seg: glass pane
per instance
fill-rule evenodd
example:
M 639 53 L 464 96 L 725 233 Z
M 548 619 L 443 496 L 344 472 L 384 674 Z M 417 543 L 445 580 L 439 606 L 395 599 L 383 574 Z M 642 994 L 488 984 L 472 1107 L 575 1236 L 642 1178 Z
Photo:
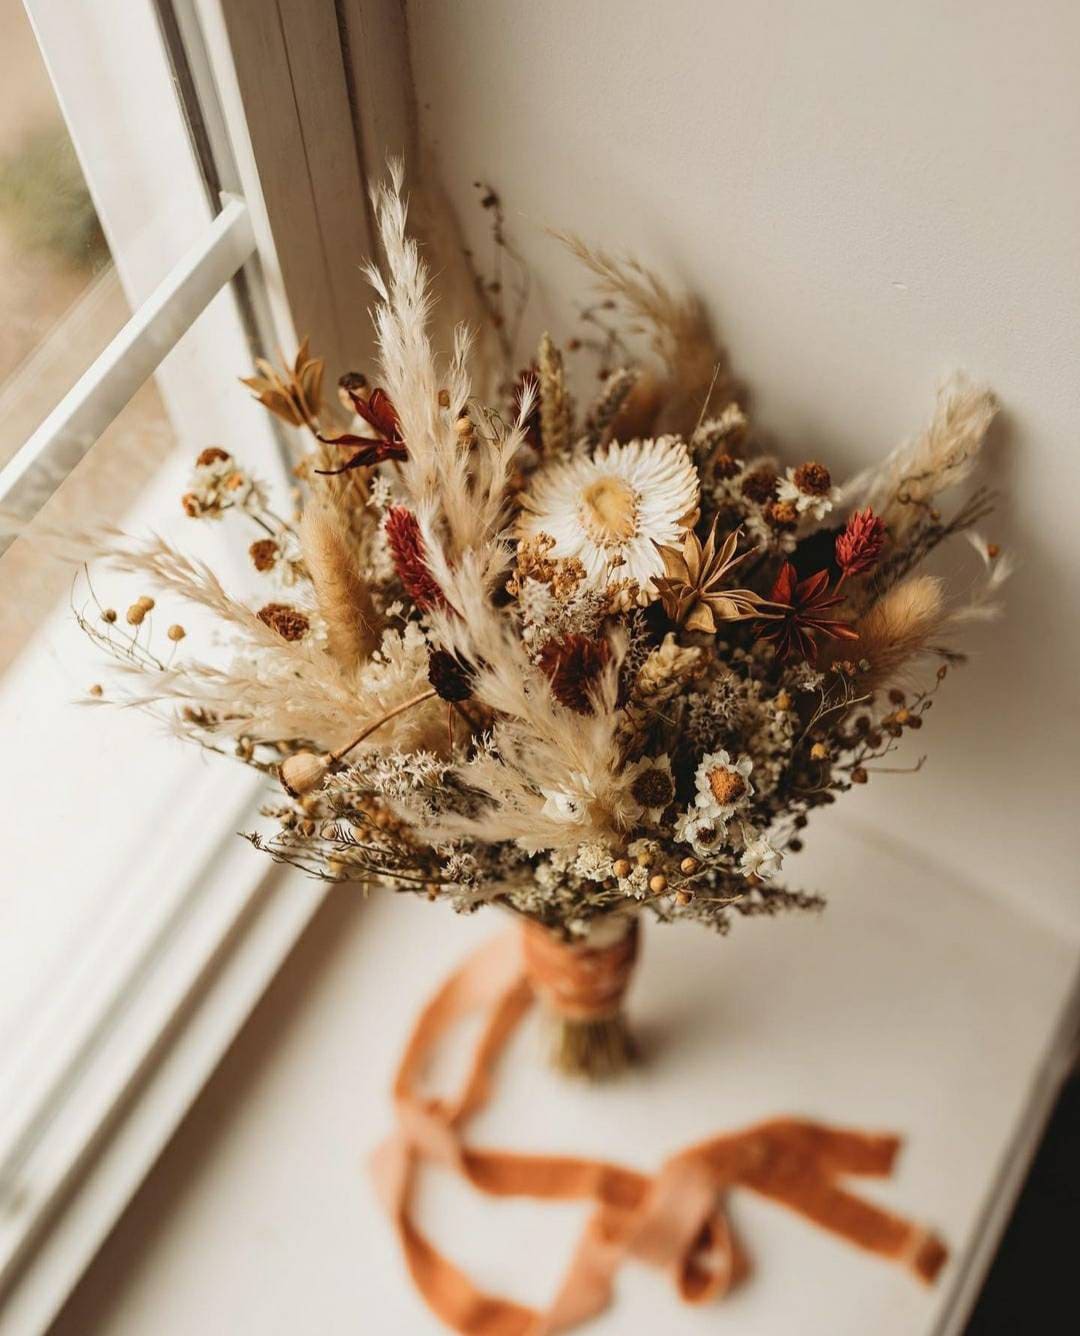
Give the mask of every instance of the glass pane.
M 150 382 L 129 404 L 0 561 L 0 734 L 18 782 L 5 786 L 4 869 L 0 887 L 0 1092 L 34 1044 L 33 1032 L 58 986 L 68 984 L 102 934 L 129 913 L 134 935 L 178 884 L 193 875 L 203 854 L 189 834 L 210 782 L 240 794 L 250 778 L 245 766 L 210 766 L 197 748 L 170 741 L 163 725 L 139 710 L 105 706 L 121 692 L 118 665 L 78 627 L 75 608 L 99 628 L 105 603 L 118 609 L 118 627 L 183 659 L 189 643 L 206 654 L 208 637 L 197 610 L 135 578 L 90 562 L 89 571 L 52 554 L 43 534 L 78 534 L 107 525 L 139 538 L 153 534 L 210 563 L 237 595 L 254 598 L 263 578 L 236 561 L 234 537 L 221 525 L 189 519 L 180 501 L 190 485 L 194 451 L 169 425 L 158 389 Z M 219 325 L 233 298 L 223 291 L 163 363 L 164 376 L 198 357 L 219 367 L 201 380 L 203 409 L 223 429 L 211 439 L 229 440 L 228 425 L 234 407 L 249 400 L 233 373 L 245 370 L 232 348 L 222 348 Z M 235 448 L 237 459 L 272 481 L 278 459 L 245 437 Z M 138 632 L 125 626 L 125 610 L 140 594 L 156 594 L 158 604 Z M 174 622 L 185 626 L 188 643 L 169 646 L 164 630 Z M 204 823 L 202 832 L 211 843 L 228 834 Z M 178 836 L 187 829 L 185 856 L 175 857 Z M 101 684 L 105 702 L 97 708 L 96 685 Z
M 179 257 L 188 238 L 164 219 L 166 201 L 141 190 L 137 202 L 125 203 L 122 192 L 108 204 L 107 216 L 99 216 L 56 93 L 22 0 L 0 0 L 0 261 L 0 467 L 15 453 L 129 318 L 132 301 L 140 300 Z M 68 111 L 80 111 L 95 96 L 102 105 L 73 129 L 80 148 L 105 182 L 118 164 L 146 150 L 147 131 L 121 116 L 128 90 L 114 86 L 116 51 L 102 64 L 90 44 L 79 45 L 86 18 L 74 12 L 69 55 L 87 86 L 64 91 Z M 152 38 L 158 45 L 157 62 L 165 61 L 155 29 L 133 21 L 130 31 L 115 34 L 118 47 Z M 105 232 L 125 250 L 115 264 Z M 133 19 L 144 6 L 133 6 Z

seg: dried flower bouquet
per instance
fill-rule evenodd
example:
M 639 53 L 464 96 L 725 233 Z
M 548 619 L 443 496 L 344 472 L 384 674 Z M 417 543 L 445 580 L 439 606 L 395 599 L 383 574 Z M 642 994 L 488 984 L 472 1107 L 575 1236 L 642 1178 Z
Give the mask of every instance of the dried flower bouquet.
M 470 384 L 470 338 L 462 328 L 446 365 L 436 358 L 427 328 L 431 295 L 396 173 L 375 199 L 386 270 L 371 269 L 380 357 L 374 381 L 350 374 L 337 387 L 345 420 L 324 400 L 322 364 L 304 347 L 286 370 L 262 363 L 246 384 L 268 409 L 305 434 L 309 446 L 296 465 L 299 513 L 284 520 L 269 510 L 266 487 L 226 449 L 203 450 L 182 504 L 188 515 L 247 526 L 250 561 L 268 585 L 260 608 L 231 598 L 213 572 L 161 542 L 110 538 L 112 563 L 216 614 L 231 634 L 236 653 L 225 664 L 158 655 L 144 627 L 149 597 L 128 608 L 126 631 L 114 611 L 83 610 L 83 627 L 119 658 L 124 675 L 110 695 L 168 711 L 175 730 L 280 777 L 279 796 L 265 809 L 278 828 L 253 844 L 321 879 L 413 891 L 467 912 L 492 902 L 520 915 L 538 990 L 559 1014 L 557 1055 L 563 1067 L 599 1071 L 621 1062 L 628 1044 L 620 1010 L 644 909 L 662 920 L 693 919 L 726 933 L 734 916 L 819 908 L 819 896 L 783 888 L 775 879 L 813 810 L 866 780 L 907 731 L 918 730 L 955 654 L 949 639 L 966 621 L 991 615 L 1008 562 L 973 532 L 991 501 L 982 488 L 945 513 L 938 498 L 970 476 L 994 410 L 991 395 L 960 380 L 945 386 L 928 429 L 840 489 L 820 461 L 782 466 L 756 443 L 696 303 L 673 294 L 648 271 L 566 239 L 600 285 L 603 311 L 622 311 L 629 332 L 649 335 L 649 355 L 631 360 L 620 328 L 604 322 L 606 364 L 597 400 L 580 414 L 571 396 L 565 354 L 545 336 L 534 361 L 494 404 L 480 401 Z M 941 580 L 914 570 L 944 540 L 965 531 L 985 563 L 986 577 L 964 603 L 948 604 Z M 929 656 L 939 661 L 923 688 L 912 671 Z

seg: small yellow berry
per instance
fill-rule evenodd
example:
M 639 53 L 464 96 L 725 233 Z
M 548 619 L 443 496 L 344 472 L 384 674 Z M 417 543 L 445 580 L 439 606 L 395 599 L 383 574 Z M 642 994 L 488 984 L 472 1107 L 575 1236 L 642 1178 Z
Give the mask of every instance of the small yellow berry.
M 129 606 L 126 612 L 125 617 L 129 625 L 136 626 L 141 625 L 147 614 L 147 610 L 141 602 L 136 602 Z
M 785 690 L 781 690 L 777 695 L 775 699 L 775 703 L 778 710 L 786 712 L 791 708 L 792 702 L 792 696 Z
M 906 708 L 900 708 L 895 713 L 894 718 L 894 722 L 900 725 L 904 725 L 909 723 L 912 717 L 910 711 Z
M 829 759 L 829 752 L 827 747 L 823 742 L 818 742 L 812 745 L 810 754 L 812 759 L 818 761 L 823 761 Z
M 95 683 L 88 688 L 88 692 L 92 697 L 99 698 L 103 696 L 103 687 L 99 684 Z
M 681 872 L 685 875 L 691 875 L 697 871 L 698 867 L 698 862 L 695 858 L 688 856 L 681 861 L 680 866 Z
M 140 605 L 148 612 L 152 610 L 156 606 L 155 601 L 151 596 L 141 595 L 135 602 Z
M 658 894 L 666 890 L 667 886 L 667 878 L 662 874 L 656 874 L 649 880 L 649 887 L 652 892 Z
M 173 624 L 168 628 L 167 635 L 170 640 L 177 643 L 185 637 L 186 632 L 182 625 L 178 624 Z
M 632 865 L 628 859 L 622 858 L 614 862 L 613 867 L 614 875 L 618 878 L 625 878 L 629 876 L 632 869 Z
M 680 906 L 686 906 L 693 900 L 693 893 L 685 889 L 680 889 L 675 894 L 675 903 Z

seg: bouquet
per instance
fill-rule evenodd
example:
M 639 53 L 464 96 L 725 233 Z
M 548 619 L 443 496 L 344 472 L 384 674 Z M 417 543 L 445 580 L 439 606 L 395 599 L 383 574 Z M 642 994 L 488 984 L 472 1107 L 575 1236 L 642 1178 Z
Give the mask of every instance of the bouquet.
M 433 349 L 428 272 L 407 227 L 400 170 L 374 197 L 385 265 L 371 268 L 379 365 L 344 377 L 328 404 L 321 363 L 305 345 L 283 370 L 261 361 L 245 385 L 304 442 L 295 464 L 297 513 L 280 518 L 262 481 L 224 447 L 202 450 L 181 505 L 194 519 L 235 522 L 267 593 L 254 607 L 230 595 L 215 572 L 158 539 L 108 538 L 112 564 L 145 577 L 157 594 L 202 604 L 227 628 L 231 648 L 224 662 L 186 657 L 182 623 L 167 629 L 174 653 L 155 647 L 146 595 L 125 612 L 86 605 L 80 622 L 120 663 L 113 696 L 166 712 L 173 730 L 280 780 L 264 811 L 274 828 L 248 837 L 273 857 L 324 880 L 416 893 L 465 913 L 496 904 L 520 919 L 529 974 L 554 1015 L 555 1057 L 565 1070 L 599 1073 L 618 1066 L 630 1049 L 621 1007 L 645 911 L 664 922 L 688 918 L 725 934 L 736 917 L 820 908 L 821 899 L 777 880 L 814 810 L 870 779 L 907 732 L 919 731 L 957 653 L 951 642 L 965 621 L 991 616 L 1009 563 L 975 531 L 992 506 L 988 490 L 966 488 L 951 510 L 942 498 L 970 477 L 995 408 L 990 394 L 960 379 L 945 385 L 928 428 L 877 466 L 838 487 L 825 462 L 797 459 L 785 466 L 755 437 L 700 307 L 640 266 L 564 237 L 600 289 L 583 336 L 560 348 L 545 335 L 532 363 L 482 397 L 470 335 L 460 327 L 445 361 Z M 941 579 L 917 569 L 942 542 L 965 532 L 986 568 L 972 593 L 950 603 Z M 600 354 L 598 394 L 580 411 L 581 369 L 591 350 Z

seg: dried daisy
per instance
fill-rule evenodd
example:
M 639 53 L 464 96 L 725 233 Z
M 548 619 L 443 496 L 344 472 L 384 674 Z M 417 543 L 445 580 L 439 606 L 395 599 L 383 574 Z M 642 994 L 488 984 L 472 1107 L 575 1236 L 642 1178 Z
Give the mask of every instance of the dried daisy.
M 662 574 L 665 567 L 659 549 L 681 539 L 697 513 L 698 479 L 684 444 L 671 436 L 655 440 L 609 445 L 598 450 L 592 457 L 554 464 L 536 475 L 523 497 L 518 531 L 526 538 L 542 532 L 554 537 L 553 556 L 580 560 L 589 582 L 595 587 L 604 587 L 614 573 L 638 581 L 641 602 L 650 601 L 653 578 Z

